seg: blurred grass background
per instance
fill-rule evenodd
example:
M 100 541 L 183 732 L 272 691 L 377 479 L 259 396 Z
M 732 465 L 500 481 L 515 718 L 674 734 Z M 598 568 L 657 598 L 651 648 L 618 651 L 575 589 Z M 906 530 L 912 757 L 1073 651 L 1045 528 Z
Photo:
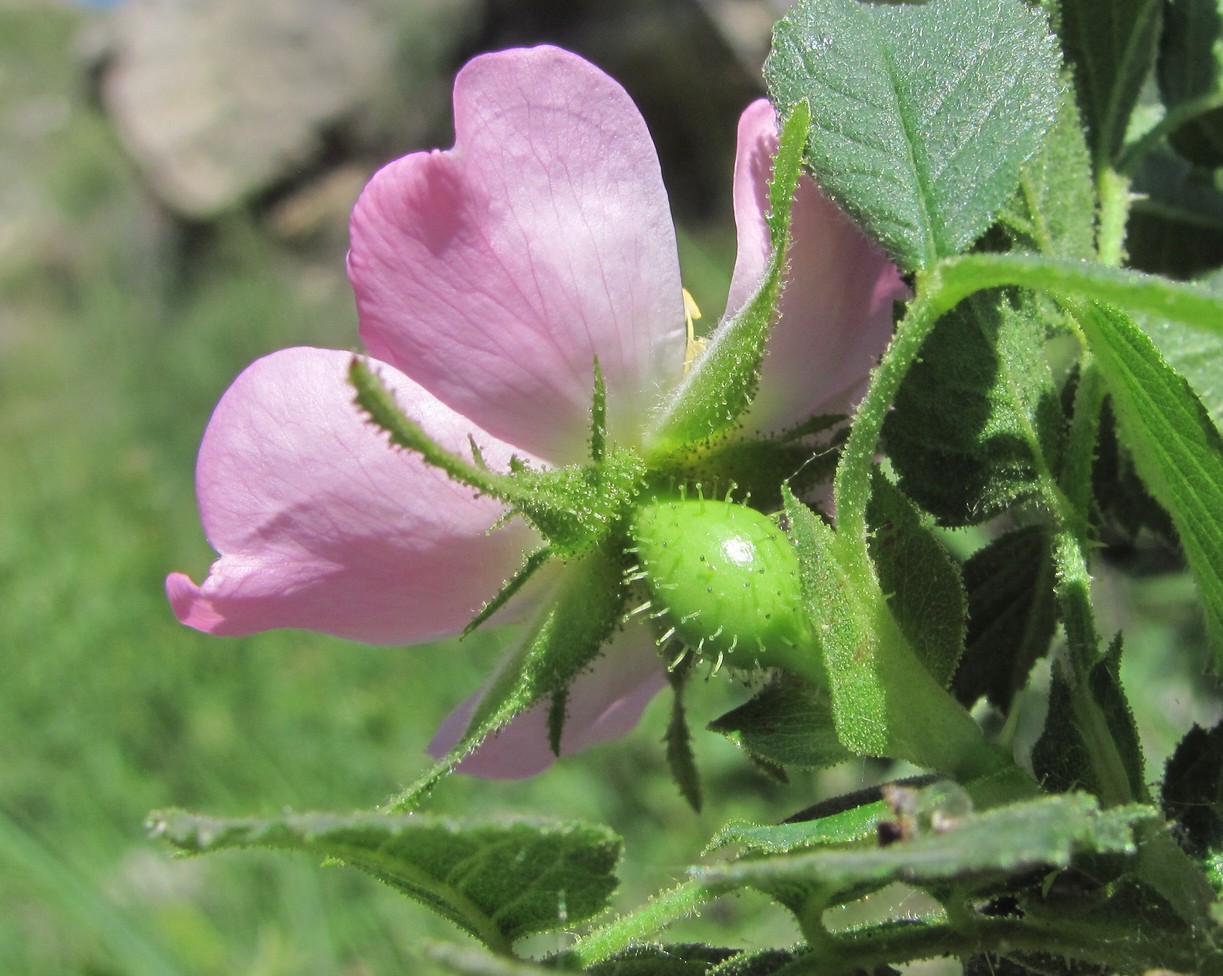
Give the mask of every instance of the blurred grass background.
M 0 660 L 0 973 L 156 974 L 430 973 L 416 954 L 423 939 L 460 937 L 426 912 L 348 870 L 259 853 L 177 862 L 145 835 L 148 810 L 175 805 L 221 815 L 372 807 L 426 768 L 423 747 L 440 718 L 488 674 L 503 635 L 429 648 L 367 648 L 304 633 L 276 633 L 243 640 L 211 639 L 178 626 L 165 602 L 162 579 L 172 569 L 201 576 L 213 556 L 200 531 L 191 484 L 196 447 L 212 407 L 239 369 L 264 352 L 296 343 L 348 348 L 356 343 L 355 316 L 343 268 L 343 245 L 304 253 L 270 239 L 253 216 L 238 212 L 205 232 L 176 226 L 154 206 L 87 99 L 75 52 L 82 10 L 36 4 L 0 6 Z M 716 828 L 732 817 L 774 821 L 839 787 L 857 787 L 866 770 L 845 768 L 818 789 L 812 777 L 798 776 L 784 789 L 753 772 L 729 745 L 698 735 L 708 812 L 689 811 L 666 775 L 660 745 L 668 704 L 660 697 L 634 736 L 567 761 L 532 782 L 496 785 L 456 778 L 440 787 L 429 809 L 461 814 L 534 813 L 607 822 L 627 837 L 621 904 L 625 908 L 678 878 Z M 1199 659 L 1180 655 L 1171 682 L 1165 652 L 1196 626 L 1184 584 L 1174 577 L 1159 589 L 1119 589 L 1114 604 L 1132 615 L 1149 604 L 1128 644 L 1147 646 L 1134 685 L 1151 689 L 1138 710 L 1159 761 L 1201 704 Z M 780 913 L 747 897 L 727 901 L 673 935 L 784 943 L 798 935 Z M 729 226 L 683 236 L 686 282 L 714 319 L 729 275 Z M 692 710 L 697 726 L 742 692 L 721 679 L 703 686 Z

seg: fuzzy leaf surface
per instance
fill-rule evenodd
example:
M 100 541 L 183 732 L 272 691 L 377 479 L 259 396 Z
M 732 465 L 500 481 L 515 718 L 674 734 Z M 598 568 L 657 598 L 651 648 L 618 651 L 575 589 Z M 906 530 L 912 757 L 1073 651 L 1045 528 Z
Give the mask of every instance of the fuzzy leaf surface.
M 1018 248 L 1044 254 L 1077 259 L 1090 259 L 1095 253 L 1094 226 L 1096 202 L 1089 155 L 1080 114 L 1074 99 L 1068 91 L 1064 96 L 1056 119 L 1039 150 L 1021 169 L 1018 190 L 998 215 Z
M 1160 148 L 1146 154 L 1134 178 L 1134 198 L 1127 240 L 1130 263 L 1140 270 L 1180 278 L 1193 277 L 1223 264 L 1223 183 L 1218 172 L 1194 167 L 1170 151 Z
M 1196 725 L 1185 735 L 1167 762 L 1161 799 L 1165 815 L 1180 825 L 1191 852 L 1199 856 L 1223 849 L 1223 723 L 1208 730 Z
M 975 721 L 960 708 L 915 655 L 893 616 L 869 564 L 860 563 L 856 550 L 786 490 L 785 513 L 798 557 L 806 609 L 815 626 L 828 678 L 837 735 L 843 745 L 856 755 L 900 758 L 967 779 L 996 772 L 1002 757 L 986 743 Z
M 1152 316 L 1143 316 L 1136 319 L 1137 323 L 1147 334 L 1170 365 L 1185 378 L 1207 412 L 1216 429 L 1223 431 L 1223 334 L 1205 333 L 1178 323 L 1159 320 Z M 1223 294 L 1223 273 L 1216 273 L 1206 283 L 1216 294 Z
M 984 231 L 1015 188 L 1021 165 L 1038 150 L 1060 101 L 1059 59 L 1043 16 L 1017 0 L 937 0 L 919 5 L 862 4 L 854 0 L 801 0 L 777 26 L 765 73 L 774 102 L 785 107 L 806 99 L 813 111 L 807 159 L 822 189 L 860 222 L 904 270 L 916 270 L 967 248 Z
M 152 814 L 150 829 L 184 853 L 197 854 L 230 849 L 259 847 L 308 853 L 317 857 L 340 860 L 365 872 L 437 912 L 491 948 L 502 951 L 524 935 L 565 927 L 602 911 L 617 882 L 614 872 L 622 850 L 619 838 L 606 828 L 573 823 L 553 824 L 523 820 L 468 822 L 413 814 L 390 816 L 366 812 L 349 815 L 303 814 L 264 819 L 221 819 L 176 811 Z
M 1044 731 L 1032 750 L 1031 760 L 1034 772 L 1044 788 L 1050 791 L 1088 790 L 1108 803 L 1120 803 L 1146 796 L 1144 761 L 1133 715 L 1121 684 L 1119 673 L 1121 646 L 1119 639 L 1110 652 L 1091 668 L 1085 688 L 1073 689 L 1062 667 L 1055 670 Z M 1095 755 L 1102 757 L 1098 764 L 1093 761 L 1089 740 L 1097 744 Z M 1112 746 L 1107 750 L 1101 747 L 1105 740 Z

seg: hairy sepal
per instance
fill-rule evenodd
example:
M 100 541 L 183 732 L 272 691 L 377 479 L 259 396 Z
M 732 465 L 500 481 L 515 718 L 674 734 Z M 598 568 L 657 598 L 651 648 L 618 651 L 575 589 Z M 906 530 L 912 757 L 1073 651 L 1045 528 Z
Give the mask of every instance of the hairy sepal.
M 756 395 L 762 360 L 781 290 L 788 249 L 790 212 L 801 169 L 802 156 L 810 112 L 805 102 L 797 103 L 783 123 L 770 188 L 771 212 L 768 217 L 773 252 L 758 288 L 744 306 L 720 324 L 711 337 L 708 346 L 667 403 L 651 437 L 651 457 L 664 458 L 692 444 L 705 443 L 733 429 Z

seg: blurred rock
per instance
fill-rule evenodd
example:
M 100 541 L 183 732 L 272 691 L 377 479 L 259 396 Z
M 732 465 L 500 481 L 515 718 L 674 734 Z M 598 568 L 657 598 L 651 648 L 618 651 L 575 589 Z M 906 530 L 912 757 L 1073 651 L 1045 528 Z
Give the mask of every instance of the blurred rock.
M 700 0 L 569 0 L 561 3 L 544 0 L 489 0 L 491 35 L 495 47 L 546 42 L 558 44 L 585 56 L 625 86 L 643 113 L 656 144 L 674 213 L 682 222 L 722 221 L 728 207 L 737 118 L 750 101 L 764 92 L 759 63 L 740 58 L 722 27 Z
M 436 34 L 438 19 L 459 26 L 480 5 L 478 0 L 419 0 L 382 6 L 372 0 L 130 0 L 108 12 L 90 46 L 98 97 L 126 150 L 140 168 L 155 194 L 171 209 L 190 219 L 204 219 L 286 184 L 321 164 L 347 133 L 378 128 L 369 122 L 388 88 L 414 69 L 399 62 L 406 48 L 411 61 L 430 60 L 424 52 L 445 44 Z M 421 30 L 429 35 L 427 46 L 420 45 Z
M 747 69 L 759 71 L 770 49 L 773 24 L 784 15 L 794 0 L 696 0 L 718 28 L 731 50 Z

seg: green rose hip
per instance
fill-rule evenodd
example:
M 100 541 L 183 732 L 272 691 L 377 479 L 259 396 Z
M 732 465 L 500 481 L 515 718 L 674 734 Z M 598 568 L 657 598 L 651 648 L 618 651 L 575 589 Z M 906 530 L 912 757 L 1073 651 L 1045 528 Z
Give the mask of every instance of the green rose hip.
M 675 638 L 703 658 L 735 668 L 782 667 L 810 679 L 823 676 L 814 637 L 804 612 L 798 559 L 793 546 L 773 519 L 743 505 L 714 500 L 673 498 L 652 500 L 639 510 L 630 527 L 639 565 L 633 575 L 644 583 L 649 595 L 648 610 L 661 629 L 660 644 Z

